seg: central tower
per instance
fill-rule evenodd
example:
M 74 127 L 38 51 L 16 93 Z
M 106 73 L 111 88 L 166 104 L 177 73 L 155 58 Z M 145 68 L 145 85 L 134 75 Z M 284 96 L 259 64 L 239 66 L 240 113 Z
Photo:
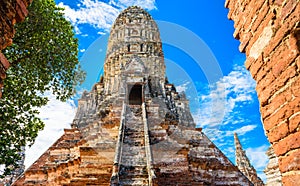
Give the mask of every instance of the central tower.
M 195 124 L 189 109 L 189 103 L 184 94 L 177 92 L 173 84 L 169 83 L 165 77 L 165 67 L 162 46 L 157 25 L 148 13 L 139 7 L 134 6 L 126 9 L 119 15 L 111 29 L 104 69 L 104 77 L 94 85 L 90 92 L 84 92 L 78 103 L 78 109 L 72 124 L 72 129 L 66 129 L 64 134 L 16 181 L 14 185 L 63 185 L 67 186 L 82 185 L 106 185 L 125 186 L 138 185 L 142 186 L 153 185 L 237 185 L 249 186 L 252 184 L 205 135 L 200 128 L 195 128 Z
M 134 104 L 141 103 L 150 93 L 159 95 L 163 95 L 163 88 L 165 81 L 165 69 L 164 58 L 162 50 L 162 45 L 158 28 L 155 22 L 149 14 L 144 10 L 136 6 L 132 6 L 123 11 L 117 18 L 111 29 L 107 50 L 106 58 L 104 66 L 104 76 L 105 94 L 110 95 L 114 98 L 123 100 L 130 104 Z

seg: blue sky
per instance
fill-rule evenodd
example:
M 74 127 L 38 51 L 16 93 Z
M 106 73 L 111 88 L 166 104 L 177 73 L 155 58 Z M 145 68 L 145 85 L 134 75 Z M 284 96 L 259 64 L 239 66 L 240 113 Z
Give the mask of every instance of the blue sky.
M 268 162 L 265 153 L 269 145 L 264 133 L 260 119 L 259 104 L 255 90 L 255 83 L 248 71 L 244 68 L 245 55 L 238 51 L 239 42 L 232 37 L 234 31 L 233 22 L 227 19 L 228 10 L 224 7 L 225 1 L 215 0 L 207 1 L 191 0 L 187 1 L 139 0 L 55 0 L 58 5 L 65 8 L 65 14 L 74 26 L 76 34 L 79 40 L 79 56 L 81 64 L 87 73 L 87 81 L 77 90 L 81 93 L 84 89 L 90 90 L 92 86 L 99 78 L 104 61 L 109 30 L 119 12 L 130 5 L 138 5 L 146 9 L 158 23 L 160 29 L 166 61 L 168 79 L 176 85 L 178 91 L 185 91 L 190 101 L 191 112 L 198 127 L 203 127 L 204 131 L 213 142 L 234 162 L 234 153 L 233 132 L 237 132 L 249 158 L 261 177 L 266 179 L 262 171 Z M 47 94 L 50 99 L 49 104 L 41 109 L 41 116 L 46 123 L 46 128 L 40 135 L 31 149 L 27 150 L 26 162 L 27 166 L 38 157 L 37 150 L 42 153 L 62 134 L 64 128 L 69 128 L 76 111 L 76 101 L 70 100 L 66 103 L 55 101 L 53 95 Z M 65 112 L 60 117 L 56 115 L 61 111 Z

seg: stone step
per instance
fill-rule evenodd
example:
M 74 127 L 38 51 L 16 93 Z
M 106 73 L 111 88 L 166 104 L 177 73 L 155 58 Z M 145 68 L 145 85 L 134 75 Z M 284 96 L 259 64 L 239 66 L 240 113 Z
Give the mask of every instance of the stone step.
M 125 131 L 125 135 L 124 139 L 137 139 L 144 140 L 144 132 L 143 134 L 135 132 L 136 133 L 127 133 L 127 135 Z
M 130 133 L 143 134 L 144 133 L 144 129 L 143 126 L 135 126 L 131 127 L 127 126 L 126 127 L 124 131 L 125 133 L 132 134 Z
M 135 159 L 136 160 L 125 159 L 127 160 L 123 159 L 121 161 L 121 165 L 128 166 L 144 166 L 146 163 L 147 162 L 143 159 L 137 159 L 139 160 Z
M 126 126 L 124 132 L 132 132 L 143 133 L 144 131 L 144 129 L 142 125 L 136 126 L 137 125 L 129 126 L 126 124 Z
M 144 160 L 146 159 L 145 156 L 138 155 L 124 154 L 124 157 L 122 157 L 122 160 L 127 161 L 128 160 L 132 160 L 130 159 L 134 158 L 136 159 L 131 161 Z
M 124 181 L 125 180 L 132 180 L 139 179 L 143 179 L 147 180 L 148 178 L 148 174 L 131 173 L 130 173 L 125 173 L 127 174 L 119 174 L 119 179 Z
M 121 162 L 125 164 L 126 163 L 129 165 L 134 164 L 138 164 L 136 163 L 140 164 L 145 165 L 146 162 L 146 158 L 141 156 L 140 157 L 136 156 L 132 156 L 128 155 L 130 156 L 124 156 L 124 158 L 122 158 Z M 134 158 L 134 160 L 131 159 Z
M 147 173 L 147 166 L 134 166 L 136 167 L 130 166 L 126 166 L 122 165 L 120 166 L 120 170 L 121 172 L 126 171 L 130 171 L 128 172 L 132 171 L 136 171 L 144 174 Z
M 128 170 L 123 172 L 121 170 L 119 173 L 119 177 L 122 179 L 140 178 L 147 178 L 148 176 L 147 170 L 129 170 L 128 172 Z
M 126 133 L 125 131 L 125 133 L 124 137 L 125 135 L 124 139 L 138 139 L 143 140 L 144 138 L 144 133 L 142 134 L 136 132 L 134 133 Z
M 130 156 L 125 156 L 126 157 L 122 158 L 121 163 L 124 163 L 124 166 L 127 162 L 127 165 L 138 164 L 142 164 L 140 165 L 144 166 L 146 162 L 146 158 L 144 157 L 135 157 L 137 156 L 133 157 L 131 156 L 132 157 L 130 160 Z M 131 159 L 134 158 L 134 160 Z
M 126 122 L 131 122 L 129 123 L 137 122 L 142 123 L 142 121 L 143 121 L 141 116 L 137 116 L 127 115 L 126 118 Z
M 145 157 L 145 150 L 137 151 L 132 151 L 130 150 L 124 149 L 122 154 L 124 157 L 129 156 L 141 157 Z
M 147 163 L 145 146 L 144 131 L 144 127 L 142 115 L 142 111 L 141 106 L 128 106 L 125 117 L 125 121 L 124 138 L 122 144 L 121 161 L 121 165 L 119 169 L 119 185 L 148 185 L 148 180 Z
M 133 178 L 129 179 L 123 179 L 125 180 L 121 179 L 119 183 L 119 184 L 123 186 L 139 186 L 148 185 L 148 178 Z
M 144 131 L 144 128 L 143 124 L 139 124 L 138 122 L 134 122 L 132 123 L 126 123 L 126 126 L 125 131 L 135 131 L 139 132 Z
M 136 146 L 143 146 L 144 144 L 144 142 L 143 141 L 135 140 L 125 140 L 123 143 Z
M 136 156 L 140 155 L 145 156 L 145 151 L 144 146 L 140 146 L 142 147 L 139 147 L 139 149 L 133 148 L 124 148 L 122 151 L 123 155 L 131 155 L 129 156 L 138 155 Z
M 123 149 L 122 151 L 122 155 L 127 156 L 145 156 L 145 150 L 143 149 L 134 150 L 130 149 Z

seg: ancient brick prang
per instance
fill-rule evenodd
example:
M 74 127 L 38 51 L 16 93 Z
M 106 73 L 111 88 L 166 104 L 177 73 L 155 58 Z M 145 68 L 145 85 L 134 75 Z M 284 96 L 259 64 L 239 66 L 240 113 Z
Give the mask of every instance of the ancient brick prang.
M 14 27 L 14 23 L 23 21 L 26 15 L 28 14 L 27 7 L 30 3 L 33 0 L 2 0 L 0 3 L 0 97 L 1 99 L 2 92 L 1 92 L 3 85 L 3 79 L 5 79 L 6 75 L 5 71 L 9 68 L 10 64 L 8 60 L 6 58 L 1 52 L 3 49 L 12 44 L 12 39 L 15 32 Z
M 271 146 L 267 151 L 266 154 L 268 156 L 269 160 L 268 164 L 265 169 L 264 171 L 266 175 L 267 180 L 266 185 L 267 186 L 282 186 L 282 182 L 281 173 L 279 169 L 278 163 L 278 159 L 275 154 Z
M 112 27 L 108 44 L 105 63 L 104 66 L 104 72 L 105 94 L 125 94 L 126 87 L 121 87 L 124 85 L 123 81 L 136 81 L 143 82 L 132 78 L 139 78 L 137 77 L 128 77 L 131 71 L 135 71 L 140 70 L 141 78 L 147 75 L 147 80 L 151 81 L 151 88 L 156 91 L 155 94 L 163 94 L 161 86 L 165 83 L 165 67 L 160 36 L 157 25 L 150 15 L 145 10 L 138 8 L 134 8 L 130 9 L 125 9 L 118 17 Z M 121 72 L 123 72 L 123 77 L 125 78 L 120 79 Z M 141 75 L 146 72 L 148 74 Z M 129 62 L 134 61 L 134 64 Z
M 282 181 L 284 185 L 300 185 L 300 161 L 299 157 L 300 153 L 300 124 L 300 95 L 299 91 L 300 87 L 300 60 L 299 56 L 300 44 L 300 5 L 299 0 L 258 0 L 254 1 L 246 0 L 227 0 L 225 6 L 229 9 L 228 18 L 233 20 L 235 29 L 233 36 L 241 42 L 239 48 L 241 52 L 245 52 L 247 58 L 245 64 L 246 68 L 250 71 L 257 84 L 256 88 L 260 104 L 260 109 L 265 131 L 270 142 L 278 159 L 279 164 L 279 168 L 282 174 Z
M 134 6 L 126 9 L 119 15 L 112 28 L 105 62 L 104 75 L 99 82 L 95 84 L 90 92 L 84 92 L 78 103 L 78 110 L 72 124 L 72 129 L 65 130 L 65 134 L 40 157 L 13 185 L 142 185 L 239 185 L 248 186 L 253 185 L 249 180 L 207 137 L 200 129 L 196 129 L 189 107 L 189 103 L 184 94 L 179 94 L 174 86 L 168 82 L 165 76 L 165 68 L 158 28 L 149 14 L 139 7 Z
M 251 164 L 244 150 L 243 149 L 238 137 L 237 133 L 234 133 L 234 137 L 236 152 L 235 151 L 236 161 L 236 165 L 241 172 L 255 185 L 253 186 L 263 186 L 264 184 L 261 179 L 257 176 L 257 173 L 253 166 Z

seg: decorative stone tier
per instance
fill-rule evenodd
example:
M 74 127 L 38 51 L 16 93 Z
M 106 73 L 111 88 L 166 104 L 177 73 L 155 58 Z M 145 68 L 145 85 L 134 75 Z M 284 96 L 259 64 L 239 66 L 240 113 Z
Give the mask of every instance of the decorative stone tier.
M 266 185 L 267 186 L 282 186 L 282 182 L 281 173 L 279 169 L 278 162 L 278 160 L 275 154 L 274 155 L 274 151 L 271 146 L 266 153 L 269 159 L 269 162 L 264 171 L 266 175 L 267 180 Z
M 70 129 L 66 129 L 62 137 L 55 142 L 33 165 L 28 168 L 25 172 L 13 185 L 68 185 L 72 186 L 79 185 L 109 185 L 112 172 L 112 167 L 115 151 L 115 146 L 118 133 L 118 125 L 119 121 L 114 118 L 112 113 L 106 116 L 106 117 L 95 122 L 92 122 L 88 125 L 80 129 L 76 128 Z
M 263 186 L 264 184 L 262 180 L 257 176 L 257 173 L 253 166 L 251 164 L 247 156 L 246 157 L 246 153 L 243 149 L 238 137 L 237 133 L 234 133 L 234 138 L 236 151 L 235 153 L 236 161 L 236 165 L 241 172 L 255 185 L 253 186 Z
M 105 94 L 110 94 L 114 97 L 114 94 L 125 94 L 126 88 L 121 85 L 125 84 L 121 81 L 130 81 L 124 79 L 126 75 L 128 78 L 130 72 L 134 71 L 136 75 L 131 75 L 131 81 L 134 79 L 143 78 L 147 81 L 151 81 L 154 87 L 161 87 L 165 80 L 165 67 L 161 42 L 158 28 L 155 22 L 147 12 L 139 7 L 134 6 L 124 10 L 117 18 L 111 29 L 107 50 L 105 63 L 104 66 L 104 74 Z M 137 70 L 142 74 L 142 78 L 137 74 Z M 158 93 L 162 94 L 161 90 L 157 89 Z M 123 75 L 120 74 L 124 71 Z

